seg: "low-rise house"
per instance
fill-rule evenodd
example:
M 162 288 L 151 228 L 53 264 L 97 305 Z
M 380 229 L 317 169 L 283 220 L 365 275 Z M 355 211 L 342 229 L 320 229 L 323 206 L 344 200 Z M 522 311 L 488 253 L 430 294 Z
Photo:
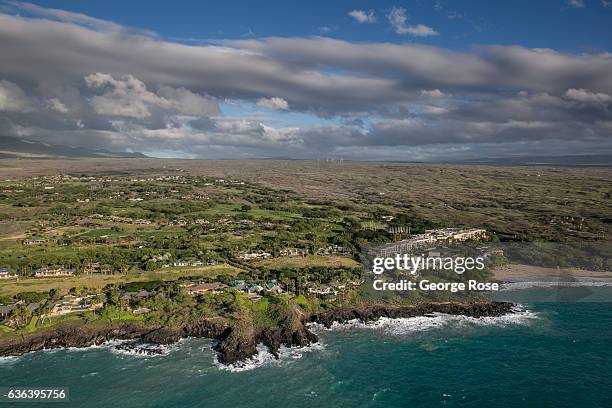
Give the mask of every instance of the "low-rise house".
M 141 290 L 137 292 L 126 292 L 122 293 L 121 298 L 121 300 L 125 301 L 129 301 L 134 298 L 136 299 L 140 299 L 148 297 L 154 294 L 154 292 L 150 292 L 144 289 Z
M 152 224 L 152 222 L 148 220 L 142 219 L 137 219 L 132 221 L 133 224 L 142 225 L 148 225 Z
M 167 252 L 162 255 L 155 255 L 151 256 L 150 260 L 154 262 L 164 261 L 170 259 L 170 258 L 172 255 L 171 253 Z
M 10 317 L 12 310 L 16 307 L 17 303 L 12 303 L 14 304 L 0 305 L 0 321 Z
M 33 313 L 40 305 L 40 302 L 32 302 L 27 305 L 27 309 L 31 312 Z
M 308 293 L 316 296 L 320 298 L 329 298 L 336 297 L 338 293 L 335 289 L 330 286 L 323 286 L 313 285 L 308 288 Z
M 57 277 L 61 277 L 74 276 L 75 270 L 71 268 L 65 268 L 62 266 L 56 266 L 54 267 L 46 267 L 40 268 L 36 270 L 34 275 L 36 278 Z
M 272 280 L 268 282 L 267 282 L 264 289 L 267 292 L 278 294 L 284 293 L 282 289 L 276 280 Z
M 49 240 L 45 238 L 33 238 L 29 239 L 23 240 L 23 244 L 26 245 L 40 245 L 48 242 Z
M 218 282 L 214 282 L 212 283 L 205 283 L 197 284 L 187 288 L 186 291 L 189 295 L 200 295 L 209 293 L 214 294 L 222 293 L 227 286 L 222 283 Z
M 272 256 L 270 253 L 262 251 L 257 251 L 259 252 L 248 253 L 244 253 L 238 256 L 239 259 L 245 260 L 262 259 L 266 259 Z
M 339 290 L 337 291 L 342 291 L 346 289 L 346 284 L 341 283 L 337 283 L 333 285 L 334 289 Z
M 0 268 L 0 280 L 5 279 L 14 279 L 18 277 L 16 271 L 10 268 Z
M 265 289 L 261 286 L 255 283 L 252 283 L 247 285 L 245 290 L 247 294 L 248 293 L 259 293 Z
M 319 255 L 350 255 L 352 252 L 350 248 L 345 247 L 338 245 L 332 245 L 334 246 L 329 246 L 317 249 L 317 254 Z
M 322 293 L 318 295 L 320 299 L 330 302 L 332 302 L 336 300 L 337 298 L 337 292 L 331 291 L 333 292 L 330 292 Z
M 245 291 L 247 286 L 244 280 L 235 280 L 230 284 L 230 288 L 237 290 L 241 292 Z
M 0 321 L 10 318 L 13 311 L 18 305 L 24 304 L 23 300 L 12 304 L 0 305 Z M 28 310 L 32 313 L 37 310 L 40 305 L 40 302 L 32 302 L 26 306 Z
M 86 311 L 87 310 L 95 310 L 102 307 L 103 303 L 97 301 L 97 296 L 93 295 L 81 296 L 67 295 L 53 305 L 52 310 L 47 314 L 50 316 L 59 316 L 70 313 Z
M 104 274 L 110 274 L 112 273 L 112 269 L 110 265 L 106 264 L 102 264 L 98 262 L 94 262 L 96 263 L 90 263 L 85 265 L 83 269 L 83 272 L 87 274 L 99 273 Z
M 192 266 L 201 266 L 205 264 L 201 261 L 197 260 L 178 260 L 173 263 L 173 266 L 177 267 Z
M 306 256 L 307 256 L 309 252 L 308 249 L 296 248 L 286 248 L 280 251 L 281 256 L 289 257 Z
M 480 251 L 482 255 L 485 260 L 490 260 L 493 258 L 500 257 L 504 256 L 504 251 L 500 248 L 499 248 L 480 247 L 476 249 Z

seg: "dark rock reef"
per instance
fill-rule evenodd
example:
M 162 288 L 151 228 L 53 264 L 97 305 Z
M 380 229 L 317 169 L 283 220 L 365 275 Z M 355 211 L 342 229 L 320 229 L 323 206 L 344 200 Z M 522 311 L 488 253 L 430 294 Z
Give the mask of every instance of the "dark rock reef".
M 434 313 L 440 313 L 475 317 L 500 316 L 513 313 L 514 304 L 505 302 L 464 303 L 424 303 L 411 306 L 379 304 L 337 308 L 317 313 L 305 314 L 298 308 L 294 308 L 279 320 L 277 327 L 260 327 L 247 317 L 231 320 L 224 318 L 204 318 L 174 327 L 157 326 L 153 327 L 138 323 L 95 325 L 68 323 L 30 335 L 10 336 L 0 339 L 0 356 L 19 355 L 38 350 L 66 347 L 85 347 L 101 344 L 110 340 L 135 340 L 143 343 L 156 344 L 170 344 L 187 337 L 204 337 L 214 339 L 213 347 L 218 354 L 219 363 L 232 364 L 246 360 L 257 353 L 257 344 L 262 343 L 277 357 L 281 346 L 289 347 L 294 346 L 302 347 L 317 342 L 317 336 L 307 329 L 306 323 L 319 323 L 329 328 L 334 322 L 345 323 L 355 319 L 365 322 L 374 321 L 382 317 L 401 318 L 430 315 Z
M 405 318 L 430 315 L 436 313 L 440 313 L 454 315 L 463 315 L 471 317 L 495 317 L 513 313 L 514 305 L 508 302 L 485 302 L 461 303 L 449 302 L 447 303 L 424 303 L 407 306 L 399 306 L 379 304 L 357 307 L 338 308 L 310 316 L 310 322 L 321 324 L 329 328 L 334 322 L 343 323 L 356 319 L 365 323 L 377 320 L 382 317 L 393 318 Z

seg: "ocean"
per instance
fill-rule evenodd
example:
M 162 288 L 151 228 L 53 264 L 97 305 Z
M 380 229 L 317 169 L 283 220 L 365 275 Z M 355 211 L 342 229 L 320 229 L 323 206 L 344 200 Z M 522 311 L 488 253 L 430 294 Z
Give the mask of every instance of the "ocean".
M 34 404 L 20 401 L 12 406 L 115 407 L 389 407 L 611 407 L 612 400 L 612 303 L 601 301 L 586 302 L 530 302 L 522 304 L 520 312 L 510 317 L 475 319 L 453 316 L 441 316 L 391 320 L 386 319 L 367 325 L 356 323 L 326 329 L 314 327 L 321 339 L 320 344 L 301 350 L 284 350 L 281 360 L 274 360 L 265 350 L 245 367 L 224 368 L 218 367 L 208 339 L 187 339 L 167 349 L 163 355 L 151 357 L 133 355 L 116 349 L 114 344 L 79 350 L 66 349 L 33 353 L 25 356 L 0 359 L 0 386 L 27 387 L 69 387 L 69 402 Z

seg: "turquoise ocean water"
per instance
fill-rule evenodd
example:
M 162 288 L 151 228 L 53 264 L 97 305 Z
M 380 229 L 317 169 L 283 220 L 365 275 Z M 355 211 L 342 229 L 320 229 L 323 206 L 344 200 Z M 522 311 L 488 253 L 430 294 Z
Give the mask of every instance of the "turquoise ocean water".
M 189 339 L 172 348 L 167 355 L 147 358 L 121 354 L 110 347 L 42 352 L 0 360 L 0 386 L 41 387 L 70 387 L 70 402 L 39 404 L 39 406 L 96 407 L 471 407 L 612 407 L 612 302 L 534 302 L 524 304 L 525 311 L 511 318 L 479 320 L 448 316 L 380 321 L 376 324 L 365 326 L 357 324 L 326 330 L 316 328 L 322 340 L 321 344 L 306 351 L 286 351 L 281 361 L 273 361 L 262 352 L 261 361 L 251 365 L 252 369 L 240 371 L 223 370 L 216 366 L 209 339 Z M 37 405 L 22 402 L 8 405 L 21 407 Z

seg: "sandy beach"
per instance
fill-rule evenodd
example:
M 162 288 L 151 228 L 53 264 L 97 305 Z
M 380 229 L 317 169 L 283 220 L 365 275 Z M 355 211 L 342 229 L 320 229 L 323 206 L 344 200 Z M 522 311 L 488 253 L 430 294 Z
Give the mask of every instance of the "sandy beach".
M 510 264 L 498 267 L 494 270 L 495 278 L 501 281 L 508 282 L 530 280 L 536 279 L 539 280 L 552 279 L 556 280 L 560 278 L 566 279 L 571 278 L 579 279 L 584 278 L 601 278 L 612 279 L 612 271 L 593 271 L 574 268 L 551 268 L 520 264 Z

